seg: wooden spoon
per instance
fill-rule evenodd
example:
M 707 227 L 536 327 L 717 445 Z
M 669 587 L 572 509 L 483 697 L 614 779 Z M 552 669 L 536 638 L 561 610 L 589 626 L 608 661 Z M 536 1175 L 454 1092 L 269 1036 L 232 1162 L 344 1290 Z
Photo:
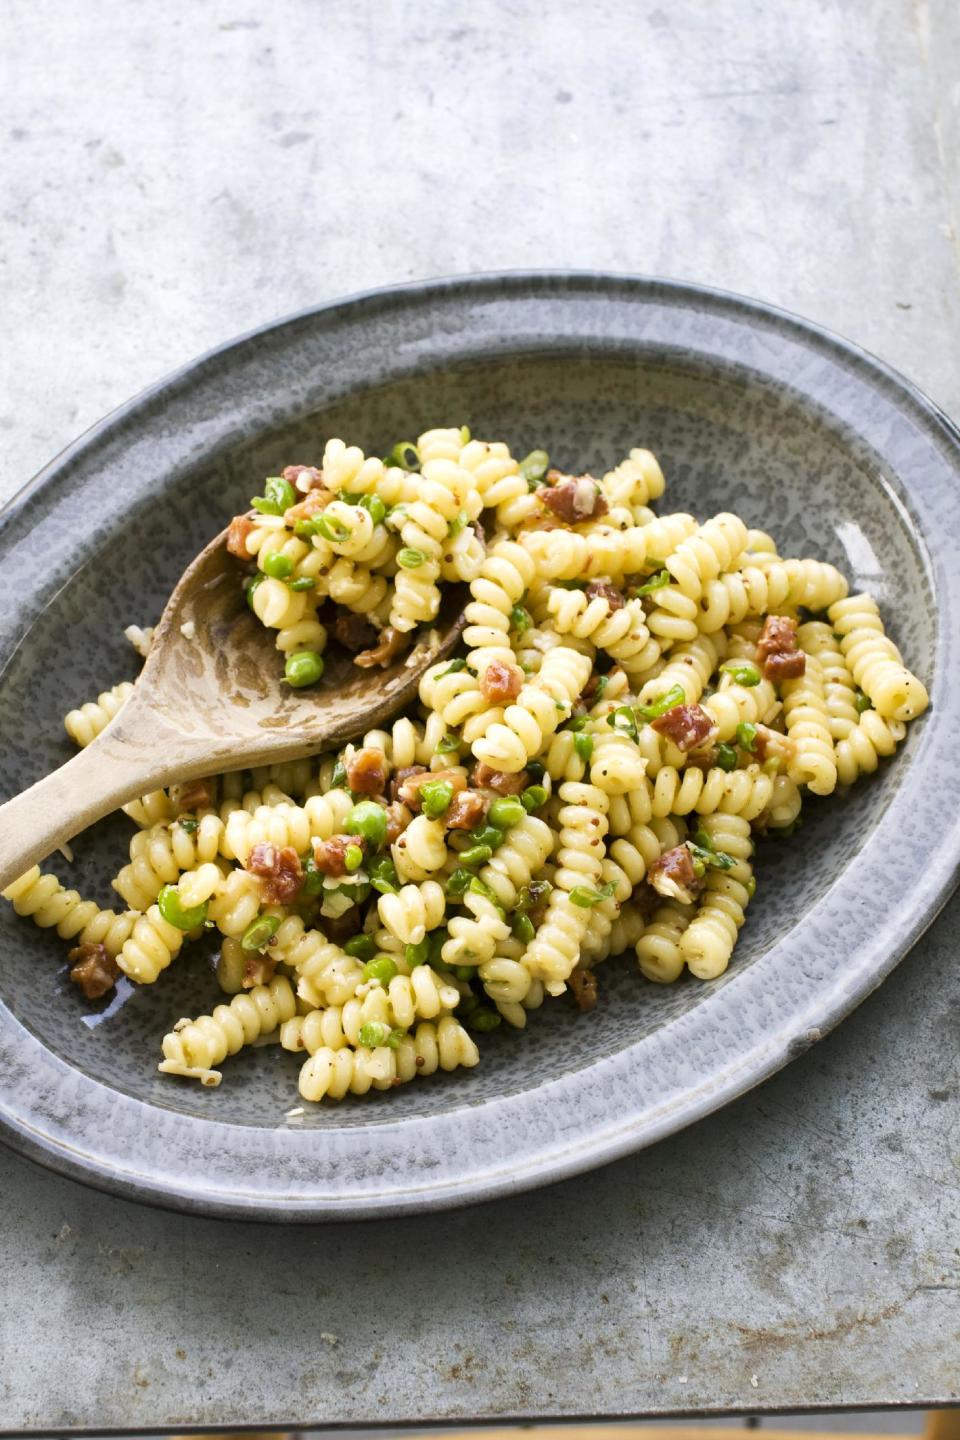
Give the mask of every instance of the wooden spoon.
M 174 782 L 296 758 L 307 752 L 336 748 L 415 703 L 422 671 L 454 650 L 463 626 L 463 589 L 451 588 L 432 633 L 386 669 L 360 670 L 345 652 L 327 655 L 322 685 L 301 691 L 281 682 L 282 666 L 272 635 L 246 606 L 238 565 L 227 551 L 224 531 L 192 562 L 177 585 L 157 627 L 148 657 L 131 697 L 101 735 L 70 761 L 0 808 L 0 890 L 71 837 L 127 801 Z

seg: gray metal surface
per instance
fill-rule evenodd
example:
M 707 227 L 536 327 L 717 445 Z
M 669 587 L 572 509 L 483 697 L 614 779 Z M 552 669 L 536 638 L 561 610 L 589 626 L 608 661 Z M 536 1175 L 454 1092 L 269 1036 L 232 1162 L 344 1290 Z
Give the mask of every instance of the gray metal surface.
M 112 404 L 205 346 L 296 306 L 398 278 L 509 265 L 582 265 L 668 273 L 762 295 L 849 334 L 903 369 L 954 414 L 960 413 L 960 289 L 953 207 L 959 199 L 956 10 L 948 0 L 705 0 L 371 5 L 349 0 L 264 6 L 8 1 L 0 21 L 5 142 L 0 158 L 4 347 L 0 380 L 4 494 Z M 947 1402 L 960 1398 L 960 1035 L 960 902 L 955 901 L 901 969 L 838 1031 L 754 1095 L 650 1152 L 554 1189 L 457 1214 L 344 1228 L 276 1230 L 154 1213 L 46 1175 L 4 1152 L 0 1166 L 0 1428 L 46 1430 L 283 1423 L 318 1424 Z

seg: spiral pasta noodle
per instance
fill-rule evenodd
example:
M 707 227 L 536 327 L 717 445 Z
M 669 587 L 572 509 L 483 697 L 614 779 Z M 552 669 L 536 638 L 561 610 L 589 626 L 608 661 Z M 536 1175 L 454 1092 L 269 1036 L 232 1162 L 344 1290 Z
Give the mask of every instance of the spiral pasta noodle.
M 121 682 L 100 694 L 96 699 L 68 712 L 64 719 L 64 726 L 69 736 L 79 748 L 84 748 L 97 738 L 113 719 L 132 694 L 134 686 L 131 682 Z
M 841 637 L 840 646 L 856 683 L 868 697 L 881 716 L 902 722 L 914 719 L 927 708 L 929 697 L 923 683 L 904 666 L 900 652 L 886 635 L 875 601 L 866 592 L 838 601 L 831 605 L 828 612 L 831 624 Z

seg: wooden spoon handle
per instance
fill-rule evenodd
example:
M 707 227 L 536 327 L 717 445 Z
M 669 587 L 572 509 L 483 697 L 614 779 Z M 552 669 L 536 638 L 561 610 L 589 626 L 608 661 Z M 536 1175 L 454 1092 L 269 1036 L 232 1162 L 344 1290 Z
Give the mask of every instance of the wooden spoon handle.
M 0 807 L 0 891 L 66 841 L 128 801 L 175 780 L 186 779 L 204 771 L 209 742 L 199 736 L 196 745 L 168 732 L 136 697 L 131 697 L 120 716 L 92 743 L 64 765 Z M 151 744 L 140 737 L 153 726 Z

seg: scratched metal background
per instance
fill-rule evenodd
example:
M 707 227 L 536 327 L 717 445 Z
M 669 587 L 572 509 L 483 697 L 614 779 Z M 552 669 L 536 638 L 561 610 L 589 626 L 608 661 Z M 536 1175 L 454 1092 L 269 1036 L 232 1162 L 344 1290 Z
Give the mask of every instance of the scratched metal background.
M 960 276 L 954 223 L 960 183 L 960 18 L 953 0 L 393 0 L 168 0 L 162 8 L 127 0 L 7 0 L 0 12 L 0 302 L 6 324 L 0 367 L 0 493 L 9 494 L 55 451 L 112 405 L 206 346 L 295 307 L 375 284 L 470 269 L 575 265 L 664 273 L 761 295 L 843 331 L 902 368 L 951 412 L 960 415 Z M 651 1152 L 546 1191 L 451 1215 L 354 1227 L 277 1229 L 175 1216 L 120 1203 L 0 1154 L 0 1430 L 177 1430 L 202 1425 L 355 1425 L 936 1403 L 960 1398 L 960 905 L 955 901 L 897 974 L 838 1031 L 752 1096 Z

